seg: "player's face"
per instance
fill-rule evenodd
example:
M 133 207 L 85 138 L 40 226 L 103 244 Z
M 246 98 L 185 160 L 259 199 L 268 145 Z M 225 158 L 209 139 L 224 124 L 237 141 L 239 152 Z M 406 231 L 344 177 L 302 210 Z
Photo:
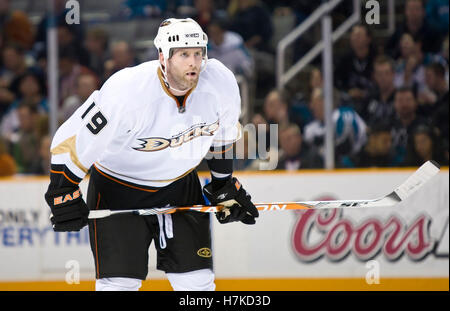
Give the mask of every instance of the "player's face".
M 176 88 L 180 90 L 188 89 L 193 87 L 198 82 L 200 70 L 202 62 L 202 48 L 186 48 L 184 49 L 176 49 L 173 54 L 171 58 L 167 61 L 167 73 L 169 81 Z

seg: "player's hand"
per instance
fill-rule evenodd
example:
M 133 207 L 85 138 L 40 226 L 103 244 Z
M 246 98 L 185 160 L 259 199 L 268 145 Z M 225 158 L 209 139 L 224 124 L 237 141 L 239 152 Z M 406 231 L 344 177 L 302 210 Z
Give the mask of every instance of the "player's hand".
M 69 187 L 52 190 L 48 190 L 45 195 L 45 199 L 50 207 L 52 214 L 50 219 L 53 225 L 53 230 L 56 232 L 78 231 L 84 227 L 87 223 L 89 211 L 87 206 L 82 197 L 81 191 L 78 187 L 74 188 Z
M 246 224 L 255 224 L 255 220 L 259 215 L 259 213 L 255 206 L 251 201 L 251 196 L 246 191 L 235 177 L 229 179 L 223 187 L 216 191 L 212 191 L 212 183 L 204 186 L 203 191 L 208 200 L 214 205 L 221 205 L 225 207 L 221 211 L 216 213 L 216 217 L 220 223 L 227 223 L 236 221 L 240 221 Z

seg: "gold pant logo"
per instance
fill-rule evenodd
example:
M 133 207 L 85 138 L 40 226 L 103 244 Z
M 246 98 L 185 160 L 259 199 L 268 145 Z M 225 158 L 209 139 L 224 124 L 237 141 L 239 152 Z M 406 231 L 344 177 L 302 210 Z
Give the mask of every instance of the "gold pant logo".
M 198 250 L 197 253 L 198 256 L 206 258 L 212 257 L 212 253 L 210 249 L 208 248 L 202 248 Z

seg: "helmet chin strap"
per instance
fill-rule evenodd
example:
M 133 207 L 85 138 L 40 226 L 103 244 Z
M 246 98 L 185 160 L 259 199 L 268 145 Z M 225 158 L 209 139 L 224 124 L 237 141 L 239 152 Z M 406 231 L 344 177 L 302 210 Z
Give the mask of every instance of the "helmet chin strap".
M 168 81 L 167 75 L 165 70 L 167 67 L 167 62 L 165 58 L 164 61 L 164 68 L 163 70 L 162 66 L 160 62 L 160 67 L 162 74 L 163 80 L 167 88 L 168 88 L 177 92 L 185 92 L 189 91 L 192 87 L 191 88 L 187 88 L 184 90 L 179 90 L 171 86 Z
M 188 91 L 193 87 L 189 88 L 188 88 L 184 90 L 179 90 L 171 86 L 170 85 L 166 80 L 165 82 L 168 88 L 177 92 L 186 92 Z

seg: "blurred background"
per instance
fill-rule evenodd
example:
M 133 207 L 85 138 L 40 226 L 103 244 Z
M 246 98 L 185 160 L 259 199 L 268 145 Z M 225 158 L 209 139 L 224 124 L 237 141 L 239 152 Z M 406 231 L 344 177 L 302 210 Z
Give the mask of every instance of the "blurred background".
M 68 118 L 87 97 L 115 72 L 123 68 L 158 58 L 153 39 L 162 20 L 169 17 L 193 17 L 209 35 L 208 57 L 218 59 L 236 74 L 242 93 L 242 124 L 278 124 L 278 143 L 275 147 L 267 143 L 267 150 L 277 148 L 278 169 L 325 168 L 326 152 L 326 125 L 334 131 L 332 168 L 417 166 L 431 158 L 444 166 L 449 162 L 448 109 L 448 1 L 432 0 L 380 1 L 378 23 L 366 24 L 370 10 L 365 8 L 366 1 L 281 1 L 143 0 L 73 1 L 79 6 L 73 7 L 71 1 L 54 0 L 57 47 L 57 85 L 49 84 L 47 27 L 49 23 L 48 1 L 30 0 L 0 0 L 0 176 L 19 174 L 48 174 L 49 145 L 53 130 L 49 125 L 50 97 L 52 87 L 57 90 L 54 120 L 58 126 Z M 322 39 L 321 16 L 311 22 L 312 13 L 322 5 L 332 3 L 334 9 L 327 11 L 332 20 L 332 30 L 345 26 L 333 39 L 331 76 L 323 77 L 322 49 L 310 54 Z M 332 78 L 332 122 L 326 123 L 324 109 L 324 80 Z M 245 158 L 245 151 L 241 149 L 244 159 L 235 161 L 237 170 L 251 170 L 257 168 L 258 156 Z M 291 37 L 303 22 L 309 28 L 298 36 Z M 288 71 L 301 60 L 301 66 Z M 246 140 L 258 138 L 245 135 Z
M 300 0 L 270 1 L 248 0 L 53 0 L 54 16 L 49 11 L 51 0 L 0 0 L 0 225 L 3 235 L 3 260 L 16 258 L 9 244 L 18 247 L 32 240 L 33 231 L 9 231 L 8 223 L 21 224 L 20 215 L 12 211 L 16 202 L 7 200 L 12 192 L 20 195 L 22 189 L 15 186 L 37 180 L 32 196 L 16 206 L 16 210 L 44 210 L 43 194 L 49 171 L 51 137 L 55 128 L 61 124 L 97 89 L 114 73 L 123 68 L 158 58 L 153 40 L 162 21 L 168 17 L 194 18 L 209 36 L 208 57 L 219 59 L 235 74 L 240 87 L 242 102 L 241 124 L 264 128 L 266 135 L 257 135 L 251 131 L 244 131 L 241 147 L 236 149 L 235 169 L 256 180 L 248 190 L 260 200 L 275 201 L 276 193 L 268 185 L 270 181 L 251 175 L 251 171 L 275 168 L 280 175 L 280 201 L 319 197 L 342 198 L 380 195 L 381 185 L 388 191 L 410 173 L 409 168 L 417 167 L 428 160 L 434 160 L 444 167 L 444 174 L 436 184 L 434 202 L 437 213 L 422 219 L 440 227 L 431 233 L 424 255 L 428 254 L 433 243 L 446 237 L 447 249 L 442 257 L 447 268 L 438 271 L 434 262 L 427 262 L 421 276 L 443 277 L 448 291 L 448 188 L 449 132 L 448 92 L 449 86 L 449 0 L 385 0 L 375 1 L 353 0 L 312 1 Z M 362 176 L 352 172 L 366 172 L 373 191 L 357 191 L 358 183 L 345 185 L 349 177 Z M 301 173 L 318 176 L 317 187 L 329 183 L 328 192 L 309 190 Z M 40 271 L 35 277 L 0 276 L 0 279 L 41 279 L 55 264 L 42 259 Z M 427 197 L 414 203 L 419 214 L 408 214 L 400 222 L 413 227 Z M 264 148 L 256 153 L 249 153 L 248 142 L 262 141 Z M 333 186 L 334 171 L 320 170 L 345 168 L 349 175 L 337 175 L 336 190 Z M 362 168 L 383 172 L 392 177 L 376 179 L 368 170 L 355 170 Z M 270 140 L 270 125 L 277 125 L 276 139 Z M 27 176 L 44 176 L 37 179 L 19 179 Z M 289 273 L 274 273 L 275 278 Z M 87 242 L 78 235 L 79 243 Z M 275 166 L 267 164 L 275 159 Z M 38 226 L 49 226 L 45 221 Z M 292 250 L 286 251 L 292 257 Z

